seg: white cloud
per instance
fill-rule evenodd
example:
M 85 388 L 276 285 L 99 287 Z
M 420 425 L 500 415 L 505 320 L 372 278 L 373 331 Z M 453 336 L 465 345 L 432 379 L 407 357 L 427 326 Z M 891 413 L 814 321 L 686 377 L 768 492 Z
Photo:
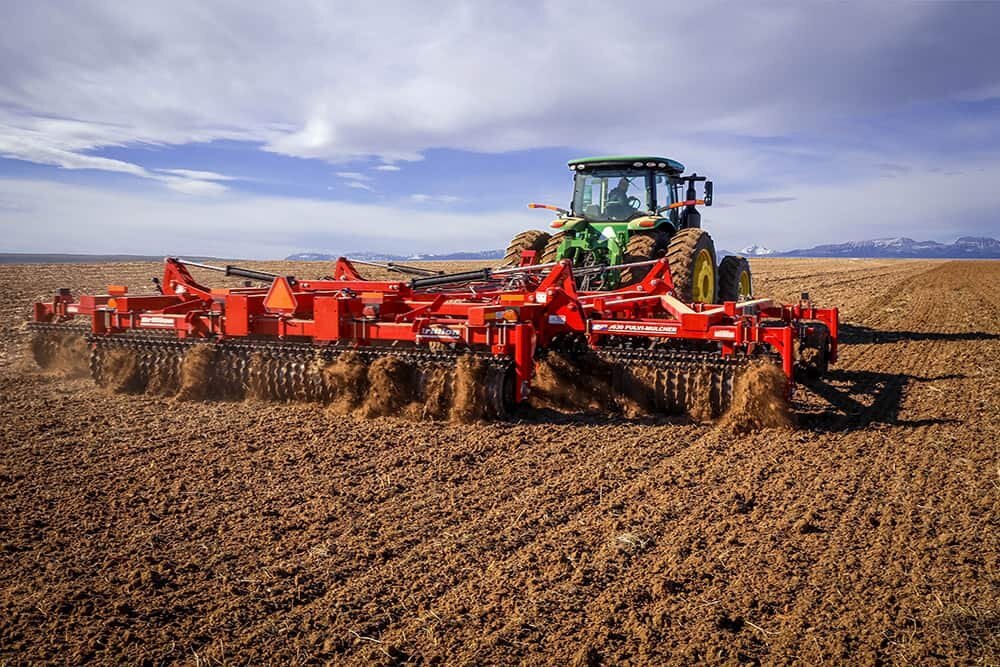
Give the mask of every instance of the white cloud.
M 423 193 L 417 193 L 410 195 L 410 200 L 417 203 L 428 203 L 432 202 L 449 204 L 447 203 L 455 203 L 461 201 L 461 197 L 450 195 L 431 195 Z
M 131 174 L 149 178 L 148 172 L 140 166 L 123 161 L 83 154 L 74 151 L 90 147 L 69 137 L 62 141 L 65 147 L 60 146 L 60 139 L 48 136 L 40 131 L 13 127 L 0 124 L 0 156 L 56 166 L 71 170 L 84 169 L 96 169 Z
M 4 41 L 0 42 L 0 102 L 10 123 L 0 132 L 10 155 L 60 166 L 128 171 L 135 166 L 81 155 L 87 148 L 140 142 L 170 144 L 226 139 L 254 141 L 277 153 L 336 161 L 375 156 L 389 163 L 416 160 L 430 147 L 501 151 L 549 146 L 582 146 L 609 150 L 631 145 L 672 147 L 708 131 L 767 136 L 805 131 L 827 121 L 897 109 L 931 100 L 977 98 L 999 89 L 1000 72 L 981 63 L 996 61 L 992 33 L 1000 7 L 985 5 L 915 4 L 903 11 L 878 4 L 795 5 L 717 4 L 683 6 L 623 2 L 590 6 L 583 13 L 576 2 L 550 2 L 540 5 L 430 2 L 430 6 L 401 2 L 373 5 L 312 3 L 289 10 L 274 5 L 184 0 L 160 4 L 84 1 L 73 3 L 13 3 L 5 9 Z M 11 145 L 26 125 L 40 128 L 47 146 Z M 657 72 L 669 72 L 670 85 L 657 85 Z M 602 49 L 580 47 L 602 39 Z
M 235 180 L 233 177 L 209 171 L 182 169 L 157 169 L 156 171 L 186 178 L 207 181 L 226 181 Z
M 340 252 L 366 250 L 393 252 L 442 252 L 503 247 L 512 235 L 538 222 L 528 211 L 483 212 L 474 214 L 436 210 L 420 211 L 410 207 L 225 193 L 213 198 L 191 198 L 155 188 L 133 191 L 116 191 L 42 181 L 0 179 L 0 227 L 6 251 L 35 252 L 132 253 L 157 255 L 178 254 L 207 254 L 225 257 L 277 257 L 308 250 Z M 52 233 L 55 226 L 67 219 L 74 224 L 59 227 L 58 235 Z
M 370 180 L 369 176 L 360 172 L 342 172 L 336 172 L 336 175 L 341 178 L 349 180 L 361 181 L 365 181 Z
M 948 177 L 922 168 L 899 174 L 890 180 L 874 174 L 870 179 L 853 184 L 848 195 L 837 181 L 819 185 L 799 185 L 790 194 L 785 188 L 753 199 L 774 202 L 769 205 L 743 205 L 703 208 L 703 226 L 712 234 L 717 246 L 732 249 L 755 243 L 760 243 L 779 250 L 852 240 L 905 236 L 921 240 L 951 241 L 961 235 L 1000 236 L 1000 223 L 995 214 L 1000 208 L 1000 191 L 993 186 L 1000 178 L 1000 164 L 974 164 L 966 175 Z M 977 198 L 968 197 L 967 192 L 977 192 Z
M 0 178 L 0 229 L 6 250 L 17 252 L 110 252 L 152 254 L 209 254 L 226 257 L 278 257 L 301 251 L 333 251 L 440 252 L 502 248 L 513 235 L 525 229 L 546 229 L 550 217 L 519 207 L 501 211 L 452 211 L 445 207 L 416 206 L 418 200 L 391 205 L 367 204 L 270 196 L 256 196 L 234 191 L 210 193 L 215 197 L 191 197 L 156 188 L 119 191 L 40 181 Z M 890 180 L 875 176 L 855 187 L 850 198 L 835 184 L 776 190 L 762 197 L 796 197 L 775 205 L 754 205 L 718 206 L 703 209 L 704 223 L 720 248 L 739 248 L 755 242 L 779 249 L 866 238 L 902 236 L 949 241 L 960 235 L 1000 235 L 995 211 L 1000 209 L 1000 191 L 992 186 L 1000 180 L 1000 165 L 971 163 L 964 175 L 947 177 L 919 167 Z M 840 227 L 816 224 L 816 219 L 843 221 Z M 433 195 L 423 194 L 424 203 L 434 203 Z M 892 207 L 878 207 L 880 201 L 896 202 Z M 719 204 L 726 204 L 727 195 L 717 194 Z
M 205 196 L 213 196 L 221 194 L 227 191 L 226 187 L 214 181 L 196 180 L 183 178 L 179 179 L 167 179 L 167 187 L 175 191 L 190 195 Z
M 106 147 L 179 145 L 223 139 L 250 142 L 268 151 L 341 163 L 354 158 L 382 162 L 364 171 L 393 173 L 433 148 L 494 152 L 569 145 L 595 151 L 667 153 L 716 179 L 719 207 L 707 210 L 705 220 L 717 220 L 727 245 L 760 242 L 783 248 L 791 228 L 802 242 L 828 240 L 846 224 L 901 231 L 914 220 L 942 220 L 949 230 L 969 223 L 922 196 L 941 187 L 922 180 L 920 164 L 937 163 L 952 172 L 965 156 L 934 160 L 911 134 L 884 132 L 892 152 L 857 141 L 823 147 L 807 140 L 816 129 L 838 124 L 847 138 L 855 120 L 944 100 L 983 100 L 1000 91 L 1000 70 L 982 65 L 1000 58 L 993 32 L 1000 4 L 921 3 L 900 8 L 876 3 L 770 5 L 717 3 L 689 6 L 626 1 L 587 6 L 568 1 L 537 4 L 459 3 L 298 4 L 294 9 L 235 0 L 126 3 L 82 0 L 72 3 L 7 2 L 0 53 L 0 155 L 66 169 L 120 172 L 158 184 L 166 207 L 212 228 L 210 210 L 232 211 L 261 199 L 226 190 L 232 176 L 192 169 L 154 169 L 95 153 Z M 935 136 L 995 146 L 996 120 L 972 118 L 946 125 L 920 121 Z M 901 164 L 889 189 L 871 188 L 867 171 L 879 164 Z M 72 216 L 32 217 L 17 210 L 57 239 Z M 336 186 L 372 191 L 371 175 L 344 170 Z M 842 206 L 864 190 L 873 197 L 874 219 Z M 356 214 L 383 229 L 381 214 L 411 214 L 374 206 Z M 454 195 L 415 194 L 408 204 L 457 203 Z M 269 199 L 268 208 L 283 225 L 294 201 Z M 94 193 L 108 212 L 141 213 L 142 208 L 118 209 L 116 196 Z M 822 189 L 806 177 L 821 168 L 837 182 Z M 796 197 L 779 205 L 746 206 L 746 199 Z M 757 182 L 757 189 L 727 196 L 727 186 Z M 524 216 L 527 226 L 544 226 L 535 213 Z M 979 215 L 972 200 L 960 210 Z M 409 228 L 390 226 L 411 241 Z M 793 141 L 768 143 L 769 138 L 790 136 Z M 33 207 L 23 196 L 11 205 Z M 276 224 L 253 216 L 263 228 Z
M 193 195 L 213 195 L 226 190 L 225 186 L 210 181 L 232 180 L 228 177 L 212 172 L 177 169 L 162 169 L 150 171 L 139 165 L 125 161 L 87 154 L 83 151 L 115 143 L 103 128 L 75 122 L 44 119 L 35 119 L 18 126 L 0 123 L 0 156 L 54 166 L 72 170 L 90 169 L 123 173 L 164 183 L 171 189 Z

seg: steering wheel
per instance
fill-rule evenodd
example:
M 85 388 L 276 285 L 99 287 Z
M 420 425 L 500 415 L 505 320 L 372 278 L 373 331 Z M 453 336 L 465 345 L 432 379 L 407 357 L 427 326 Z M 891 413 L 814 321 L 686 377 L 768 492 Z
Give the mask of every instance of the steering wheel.
M 642 204 L 639 198 L 632 196 L 628 196 L 627 203 L 633 210 L 638 211 Z

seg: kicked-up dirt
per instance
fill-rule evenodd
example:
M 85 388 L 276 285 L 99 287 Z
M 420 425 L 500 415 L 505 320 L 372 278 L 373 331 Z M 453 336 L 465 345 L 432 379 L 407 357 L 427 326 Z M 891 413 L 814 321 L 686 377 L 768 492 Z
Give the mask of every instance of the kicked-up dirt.
M 109 282 L 140 288 L 160 269 L 153 264 L 0 266 L 0 663 L 101 663 L 576 664 L 753 663 L 776 664 L 997 664 L 1000 657 L 1000 262 L 754 260 L 757 293 L 788 300 L 807 290 L 817 303 L 841 306 L 845 337 L 840 362 L 825 379 L 799 389 L 791 428 L 781 406 L 754 405 L 754 385 L 767 386 L 766 373 L 746 383 L 748 414 L 772 416 L 763 422 L 570 416 L 538 406 L 501 421 L 479 422 L 469 406 L 457 408 L 462 418 L 434 421 L 358 415 L 367 396 L 351 396 L 347 406 L 199 400 L 199 359 L 190 362 L 184 396 L 132 395 L 97 387 L 66 360 L 52 373 L 35 369 L 23 324 L 31 303 L 62 287 L 98 292 Z M 259 263 L 260 268 L 312 277 L 328 270 L 320 264 Z M 354 371 L 347 365 L 328 371 L 350 385 Z

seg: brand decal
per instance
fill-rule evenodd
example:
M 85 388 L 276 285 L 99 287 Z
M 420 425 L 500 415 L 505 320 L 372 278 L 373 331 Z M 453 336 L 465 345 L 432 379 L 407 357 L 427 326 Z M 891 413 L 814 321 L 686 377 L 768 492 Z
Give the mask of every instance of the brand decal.
M 548 317 L 548 323 L 555 325 L 562 325 L 566 324 L 566 317 L 556 314 L 550 314 Z
M 718 338 L 733 339 L 737 336 L 734 331 L 724 330 L 719 330 L 714 332 L 713 333 L 714 337 Z
M 594 323 L 591 328 L 593 332 L 622 333 L 667 335 L 676 334 L 678 330 L 676 326 L 653 324 L 627 323 L 623 322 L 621 323 Z
M 420 335 L 424 337 L 455 339 L 461 339 L 461 333 L 457 330 L 441 326 L 427 326 L 420 329 Z
M 173 327 L 175 320 L 169 317 L 146 315 L 140 316 L 140 326 L 163 327 Z

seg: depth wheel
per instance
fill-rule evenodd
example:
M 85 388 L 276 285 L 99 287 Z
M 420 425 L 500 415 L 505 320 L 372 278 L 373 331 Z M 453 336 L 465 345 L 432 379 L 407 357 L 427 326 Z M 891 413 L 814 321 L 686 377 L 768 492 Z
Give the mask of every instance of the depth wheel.
M 716 303 L 718 295 L 718 283 L 716 271 L 716 255 L 713 241 L 708 233 L 698 228 L 686 228 L 678 231 L 670 238 L 667 253 L 672 278 L 678 298 L 687 303 Z
M 521 265 L 522 252 L 527 250 L 536 252 L 535 263 L 539 263 L 538 258 L 544 249 L 550 238 L 550 234 L 540 230 L 527 230 L 515 236 L 511 241 L 506 251 L 505 256 L 501 264 L 502 267 L 516 267 Z

